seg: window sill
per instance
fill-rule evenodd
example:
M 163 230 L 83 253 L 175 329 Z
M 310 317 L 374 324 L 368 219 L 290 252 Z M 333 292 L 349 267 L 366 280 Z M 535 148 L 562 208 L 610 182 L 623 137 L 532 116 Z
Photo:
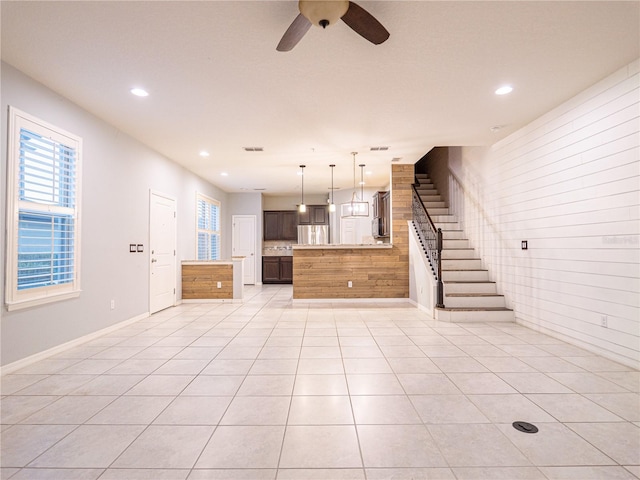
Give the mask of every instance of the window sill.
M 6 307 L 8 311 L 12 311 L 24 309 L 38 306 L 56 302 L 79 297 L 81 292 L 81 290 L 47 296 L 8 302 L 6 302 Z

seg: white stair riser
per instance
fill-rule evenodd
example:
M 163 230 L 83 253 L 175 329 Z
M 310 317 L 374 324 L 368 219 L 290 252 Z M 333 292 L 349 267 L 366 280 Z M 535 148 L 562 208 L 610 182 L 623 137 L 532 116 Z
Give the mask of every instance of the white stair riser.
M 445 202 L 443 201 L 424 201 L 423 204 L 427 211 L 430 212 L 432 208 L 433 209 L 442 208 L 447 208 Z
M 418 195 L 423 203 L 426 202 L 438 202 L 442 201 L 442 199 L 440 195 L 435 192 L 431 192 L 427 193 L 423 193 L 422 195 Z
M 433 215 L 431 211 L 430 210 L 429 213 L 431 216 L 434 223 L 440 222 L 445 223 L 455 223 L 457 222 L 457 218 L 453 215 L 446 213 L 439 214 L 434 212 Z
M 504 297 L 497 295 L 495 296 L 478 296 L 450 297 L 444 296 L 444 305 L 448 308 L 504 308 L 505 304 Z
M 440 216 L 447 216 L 449 213 L 449 209 L 446 207 L 428 207 L 424 206 L 434 222 L 435 224 L 436 220 L 434 219 Z
M 474 311 L 449 311 L 436 309 L 436 314 L 435 316 L 437 320 L 455 323 L 470 322 L 514 322 L 515 320 L 514 312 L 510 310 L 496 311 L 484 311 L 480 310 Z
M 481 259 L 446 259 L 442 258 L 442 270 L 477 270 L 482 269 L 482 263 Z
M 470 270 L 466 271 L 456 270 L 442 270 L 442 277 L 443 281 L 490 281 L 488 271 L 484 270 Z
M 496 283 L 492 282 L 476 282 L 468 283 L 460 282 L 458 283 L 444 283 L 444 295 L 456 293 L 476 293 L 495 294 L 497 291 Z
M 454 231 L 452 230 L 448 231 L 444 231 L 443 229 L 443 240 L 466 240 L 465 232 L 461 231 Z
M 443 239 L 443 249 L 464 249 L 469 248 L 469 241 L 466 239 Z
M 451 249 L 443 248 L 442 255 L 442 259 L 465 259 L 474 258 L 476 255 L 474 249 Z
M 439 228 L 443 230 L 443 231 L 448 230 L 461 230 L 459 223 L 455 222 L 439 222 L 434 220 L 434 224 L 436 228 Z

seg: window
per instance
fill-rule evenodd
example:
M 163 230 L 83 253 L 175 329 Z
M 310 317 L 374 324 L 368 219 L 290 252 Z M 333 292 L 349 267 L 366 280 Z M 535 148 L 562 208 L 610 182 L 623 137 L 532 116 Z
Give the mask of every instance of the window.
M 78 296 L 80 291 L 79 233 L 80 229 L 79 202 L 79 187 L 81 156 L 81 139 L 20 111 L 10 107 L 7 189 L 8 195 L 7 240 L 7 270 L 6 303 L 9 310 L 28 307 L 62 299 Z
M 196 210 L 197 220 L 196 231 L 197 243 L 196 247 L 198 260 L 220 260 L 220 203 L 217 201 L 203 195 L 197 194 Z

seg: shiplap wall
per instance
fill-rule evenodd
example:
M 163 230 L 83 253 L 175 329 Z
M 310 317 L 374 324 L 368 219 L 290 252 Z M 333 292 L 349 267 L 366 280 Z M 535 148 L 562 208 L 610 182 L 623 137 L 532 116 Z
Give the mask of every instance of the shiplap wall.
M 450 204 L 460 217 L 470 242 L 479 252 L 521 324 L 552 334 L 637 368 L 640 363 L 640 231 L 640 178 L 639 61 L 635 61 L 489 149 L 460 148 L 449 150 Z M 521 240 L 528 240 L 528 250 L 521 250 Z M 601 326 L 605 316 L 609 327 Z

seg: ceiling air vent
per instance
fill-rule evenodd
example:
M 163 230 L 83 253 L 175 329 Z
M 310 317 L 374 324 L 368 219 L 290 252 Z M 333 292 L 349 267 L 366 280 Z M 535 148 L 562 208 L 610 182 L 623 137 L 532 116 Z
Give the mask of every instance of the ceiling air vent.
M 260 152 L 264 151 L 263 147 L 243 147 L 244 150 L 248 152 Z
M 387 146 L 377 146 L 375 147 L 370 147 L 370 151 L 385 151 L 389 150 L 389 147 Z
M 399 161 L 403 158 L 399 157 L 396 157 L 392 158 L 391 162 L 394 163 L 400 162 Z

